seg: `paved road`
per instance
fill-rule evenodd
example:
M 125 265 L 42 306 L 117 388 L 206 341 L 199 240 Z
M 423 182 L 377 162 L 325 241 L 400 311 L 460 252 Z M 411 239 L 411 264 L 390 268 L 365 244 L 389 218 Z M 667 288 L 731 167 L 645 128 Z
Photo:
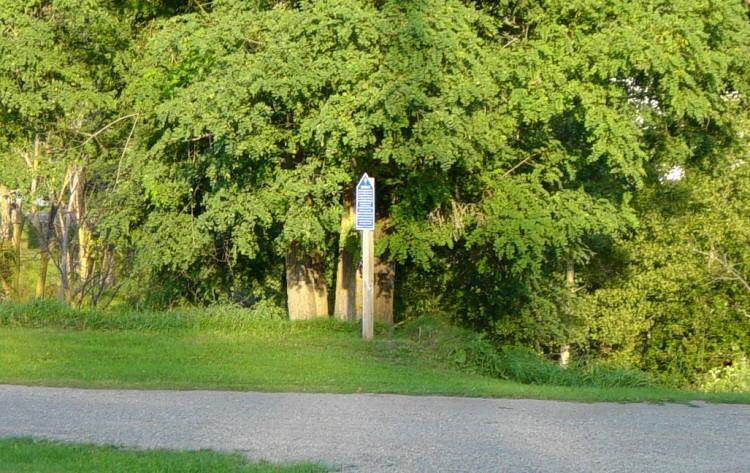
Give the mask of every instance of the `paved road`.
M 750 473 L 750 406 L 710 405 L 585 404 L 526 400 L 503 400 L 382 395 L 340 395 L 147 391 L 101 391 L 0 386 L 0 436 L 29 436 L 79 442 L 90 442 L 148 448 L 210 449 L 239 451 L 254 459 L 281 461 L 310 460 L 324 462 L 347 472 L 696 472 Z

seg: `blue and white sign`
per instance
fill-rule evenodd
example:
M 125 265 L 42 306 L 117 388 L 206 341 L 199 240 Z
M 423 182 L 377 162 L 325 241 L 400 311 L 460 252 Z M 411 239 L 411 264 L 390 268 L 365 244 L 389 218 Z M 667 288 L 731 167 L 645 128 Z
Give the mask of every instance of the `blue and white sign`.
M 375 230 L 375 181 L 365 173 L 360 180 L 356 188 L 356 208 L 355 229 L 360 231 L 365 230 Z

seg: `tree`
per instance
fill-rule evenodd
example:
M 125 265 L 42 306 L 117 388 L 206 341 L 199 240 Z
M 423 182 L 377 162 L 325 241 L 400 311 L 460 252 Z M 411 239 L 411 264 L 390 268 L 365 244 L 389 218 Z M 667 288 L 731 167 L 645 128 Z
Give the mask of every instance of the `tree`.
M 479 100 L 491 97 L 492 90 L 480 91 L 477 85 L 465 86 L 472 74 L 491 86 L 480 39 L 471 33 L 478 16 L 459 3 L 430 2 L 410 8 L 393 1 L 378 8 L 366 2 L 303 2 L 298 8 L 283 6 L 271 10 L 230 2 L 216 3 L 210 14 L 192 14 L 165 23 L 149 42 L 149 51 L 135 69 L 146 69 L 151 82 L 138 82 L 130 92 L 139 111 L 151 118 L 144 136 L 143 181 L 149 204 L 167 212 L 151 212 L 149 217 L 162 219 L 148 227 L 183 229 L 187 224 L 196 231 L 190 257 L 179 244 L 173 253 L 151 261 L 164 268 L 180 259 L 182 275 L 193 278 L 190 266 L 211 252 L 230 265 L 245 264 L 258 255 L 259 241 L 273 240 L 272 252 L 285 258 L 291 299 L 317 300 L 316 304 L 291 302 L 290 309 L 305 306 L 298 317 L 328 314 L 325 290 L 332 283 L 326 275 L 330 270 L 338 242 L 347 242 L 350 235 L 341 235 L 342 197 L 363 169 L 383 176 L 379 203 L 384 222 L 390 218 L 392 202 L 412 192 L 401 188 L 407 175 L 416 185 L 424 178 L 435 178 L 455 160 L 461 160 L 475 145 L 462 142 L 466 132 L 454 129 L 464 115 L 484 113 L 468 109 L 480 106 Z M 451 42 L 437 45 L 434 57 L 427 64 L 409 47 L 428 46 L 447 29 Z M 148 246 L 160 248 L 178 236 L 168 233 L 149 236 Z M 420 23 L 429 10 L 440 14 L 437 26 Z M 386 237 L 377 253 L 397 256 Z M 455 11 L 462 15 L 459 28 L 449 28 Z M 428 88 L 440 86 L 440 93 L 433 99 L 426 95 Z M 471 50 L 472 64 L 465 66 L 461 55 Z M 409 46 L 411 29 L 418 32 L 414 45 Z M 171 219 L 182 220 L 183 226 L 166 224 Z M 231 292 L 232 281 L 219 283 Z M 490 119 L 481 124 L 491 133 Z M 425 216 L 433 208 L 421 204 Z M 441 53 L 451 60 L 443 67 Z M 163 64 L 163 57 L 175 58 L 170 64 Z M 406 257 L 408 250 L 402 245 L 398 250 Z M 440 139 L 440 147 L 428 142 Z M 465 127 L 479 124 L 480 117 Z
M 619 271 L 589 297 L 588 309 L 591 350 L 602 356 L 649 370 L 678 385 L 696 382 L 701 374 L 713 368 L 741 361 L 750 350 L 750 320 L 747 316 L 750 293 L 747 286 L 750 233 L 746 201 L 750 195 L 750 173 L 744 159 L 724 160 L 713 164 L 712 170 L 702 170 L 693 166 L 684 168 L 684 177 L 677 181 L 655 180 L 636 202 L 643 222 L 635 236 L 621 240 L 615 245 L 625 263 Z
M 108 144 L 100 133 L 115 113 L 114 92 L 118 86 L 114 71 L 114 55 L 127 45 L 128 29 L 107 2 L 91 1 L 82 5 L 73 1 L 4 1 L 0 2 L 0 50 L 3 58 L 0 75 L 3 93 L 0 97 L 0 118 L 3 126 L 0 135 L 0 156 L 4 163 L 0 176 L 0 181 L 15 194 L 12 220 L 15 225 L 13 237 L 19 254 L 26 212 L 40 239 L 41 258 L 36 296 L 43 297 L 53 229 L 64 235 L 55 261 L 62 275 L 61 297 L 70 299 L 68 279 L 73 267 L 69 246 L 74 239 L 66 237 L 76 223 L 79 280 L 85 283 L 91 274 L 93 229 L 86 213 L 87 173 L 90 163 L 108 152 Z M 20 272 L 20 258 L 17 253 L 16 278 Z
M 580 350 L 585 349 L 586 324 L 564 287 L 564 272 L 571 259 L 580 269 L 582 290 L 600 283 L 584 271 L 595 251 L 607 251 L 604 242 L 628 235 L 635 227 L 638 216 L 631 201 L 653 177 L 654 170 L 690 161 L 712 166 L 738 141 L 738 104 L 745 101 L 748 73 L 747 60 L 739 51 L 748 45 L 747 11 L 738 2 L 616 2 L 612 3 L 548 1 L 486 6 L 497 22 L 505 73 L 500 77 L 511 131 L 507 145 L 514 160 L 507 164 L 496 160 L 485 165 L 479 187 L 484 194 L 473 202 L 475 210 L 456 228 L 466 228 L 466 242 L 444 255 L 453 274 L 444 293 L 457 295 L 450 307 L 478 327 L 488 329 L 502 341 L 531 344 L 554 354 L 560 345 L 578 341 Z

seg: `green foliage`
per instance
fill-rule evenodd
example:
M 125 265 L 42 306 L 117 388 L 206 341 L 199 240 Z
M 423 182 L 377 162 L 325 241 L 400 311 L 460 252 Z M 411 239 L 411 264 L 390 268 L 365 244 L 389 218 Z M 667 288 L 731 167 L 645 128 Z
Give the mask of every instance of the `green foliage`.
M 652 379 L 643 372 L 635 369 L 604 364 L 596 362 L 589 365 L 577 363 L 564 368 L 554 363 L 540 359 L 539 355 L 525 348 L 518 348 L 507 349 L 501 353 L 497 362 L 498 370 L 501 376 L 521 382 L 532 384 L 547 384 L 563 386 L 593 386 L 605 388 L 626 387 L 646 387 L 655 385 Z
M 638 334 L 638 325 L 626 323 L 646 308 L 644 298 L 622 286 L 627 277 L 611 282 L 612 277 L 632 254 L 619 245 L 634 237 L 653 242 L 653 235 L 637 228 L 658 224 L 662 217 L 632 197 L 648 194 L 651 183 L 675 165 L 709 167 L 725 162 L 743 138 L 742 103 L 746 103 L 747 61 L 735 46 L 748 43 L 747 15 L 739 3 L 649 2 L 611 3 L 550 1 L 521 3 L 513 9 L 499 2 L 485 8 L 502 23 L 497 28 L 503 46 L 497 71 L 500 90 L 507 92 L 502 124 L 510 127 L 503 150 L 485 161 L 471 186 L 471 174 L 463 171 L 452 201 L 430 215 L 443 226 L 445 251 L 437 251 L 432 244 L 433 268 L 412 279 L 407 273 L 403 293 L 422 292 L 425 284 L 435 286 L 432 305 L 455 314 L 503 343 L 522 344 L 554 354 L 562 343 L 575 343 L 584 355 L 592 332 L 607 331 L 604 318 L 591 319 L 587 311 L 606 310 L 605 294 L 586 310 L 588 291 L 609 283 L 622 297 L 622 311 L 606 319 Z M 665 363 L 680 363 L 682 348 L 657 354 L 666 345 L 682 345 L 681 331 L 670 330 L 651 349 L 663 362 L 641 367 L 657 372 L 665 370 Z M 700 303 L 682 299 L 667 310 L 675 325 L 691 321 L 690 313 L 700 309 Z M 577 273 L 575 295 L 565 285 L 563 272 L 572 262 Z M 689 342 L 686 350 L 704 350 L 717 357 L 715 347 Z M 736 343 L 745 336 L 732 328 L 728 343 Z M 732 216 L 737 228 L 747 229 L 746 217 Z M 676 271 L 687 280 L 696 273 L 683 268 Z M 718 321 L 715 336 L 728 326 Z M 684 373 L 701 367 L 690 362 Z M 663 251 L 658 245 L 652 245 L 656 255 Z
M 11 243 L 0 241 L 0 277 L 8 282 L 13 274 L 16 263 L 16 253 Z
M 677 182 L 656 182 L 643 192 L 637 203 L 643 222 L 637 235 L 620 242 L 627 255 L 628 265 L 620 274 L 591 295 L 584 313 L 588 314 L 592 348 L 606 357 L 638 366 L 679 384 L 697 382 L 702 373 L 750 353 L 750 318 L 746 315 L 750 302 L 750 289 L 747 285 L 750 235 L 747 201 L 750 196 L 750 172 L 744 162 L 727 159 L 706 173 L 695 167 L 686 168 L 686 178 Z
M 188 304 L 285 305 L 285 256 L 296 247 L 320 264 L 331 288 L 340 244 L 354 246 L 352 231 L 341 231 L 342 202 L 364 170 L 377 178 L 379 219 L 383 230 L 375 251 L 397 264 L 401 316 L 440 311 L 485 334 L 489 344 L 527 347 L 550 358 L 564 345 L 573 345 L 576 357 L 638 367 L 673 383 L 695 383 L 707 370 L 748 354 L 748 241 L 747 114 L 750 85 L 750 28 L 746 6 L 735 0 L 540 1 L 362 0 L 71 1 L 0 1 L 0 182 L 34 203 L 38 196 L 64 205 L 61 188 L 71 170 L 80 169 L 86 182 L 79 206 L 101 252 L 111 255 L 122 300 L 137 307 L 170 307 Z M 507 352 L 507 367 L 524 366 L 538 378 L 576 384 L 571 376 L 618 378 L 595 364 L 568 371 L 524 361 Z M 687 174 L 683 182 L 668 182 L 663 177 L 677 166 Z
M 119 266 L 109 271 L 100 267 L 96 270 L 110 275 L 97 281 L 84 280 L 82 266 L 76 260 L 80 254 L 112 249 L 111 232 L 101 215 L 117 212 L 109 204 L 108 196 L 120 181 L 118 161 L 126 150 L 121 146 L 132 127 L 134 116 L 119 109 L 117 97 L 122 87 L 122 79 L 117 70 L 118 57 L 130 46 L 130 24 L 109 0 L 74 1 L 68 0 L 42 1 L 23 1 L 1 0 L 0 5 L 0 120 L 0 183 L 14 192 L 15 202 L 28 222 L 41 228 L 41 216 L 49 217 L 51 222 L 44 234 L 44 246 L 51 260 L 50 273 L 57 267 L 67 300 L 83 301 L 85 292 L 96 292 L 98 283 L 106 280 L 117 281 L 124 272 Z M 84 227 L 92 241 L 81 251 L 75 231 Z
M 647 374 L 636 369 L 593 361 L 588 363 L 579 362 L 564 368 L 557 364 L 544 359 L 536 352 L 525 347 L 511 346 L 499 350 L 485 337 L 474 332 L 453 327 L 435 318 L 425 317 L 407 323 L 404 330 L 416 344 L 415 351 L 429 353 L 437 359 L 455 364 L 463 369 L 477 372 L 486 375 L 528 384 L 580 387 L 616 388 L 627 387 L 652 387 L 656 384 Z
M 56 1 L 46 5 L 31 1 L 3 0 L 0 4 L 0 55 L 3 59 L 0 69 L 0 117 L 4 126 L 0 136 L 0 154 L 4 164 L 0 172 L 0 182 L 13 189 L 29 189 L 29 181 L 34 177 L 44 177 L 51 181 L 50 186 L 60 185 L 66 162 L 80 161 L 83 155 L 97 151 L 96 143 L 86 137 L 106 124 L 115 107 L 114 92 L 118 82 L 113 73 L 114 57 L 127 43 L 127 29 L 104 2 Z M 44 142 L 44 157 L 33 170 L 26 161 L 33 152 L 34 142 L 37 138 Z M 36 195 L 23 196 L 32 200 L 49 195 L 42 191 Z
M 750 363 L 745 359 L 730 365 L 718 368 L 711 369 L 703 378 L 699 386 L 701 390 L 709 392 L 750 392 Z
M 366 2 L 303 2 L 298 8 L 238 5 L 236 1 L 216 4 L 211 14 L 185 15 L 164 21 L 148 39 L 143 54 L 133 59 L 131 84 L 124 95 L 143 116 L 139 151 L 127 164 L 138 187 L 132 189 L 142 196 L 143 217 L 133 237 L 141 268 L 160 279 L 176 270 L 201 300 L 214 298 L 236 286 L 251 284 L 261 288 L 264 274 L 275 274 L 291 244 L 330 255 L 337 248 L 342 196 L 364 169 L 377 174 L 384 215 L 392 217 L 393 236 L 379 248 L 396 258 L 428 261 L 432 245 L 447 243 L 445 229 L 419 230 L 419 224 L 450 192 L 443 170 L 478 165 L 483 153 L 496 151 L 504 133 L 492 125 L 497 124 L 495 86 L 488 64 L 495 63 L 491 47 L 473 29 L 487 20 L 457 2 L 384 3 L 380 8 Z M 236 280 L 252 273 L 261 281 Z M 435 181 L 432 190 L 422 185 L 426 178 Z

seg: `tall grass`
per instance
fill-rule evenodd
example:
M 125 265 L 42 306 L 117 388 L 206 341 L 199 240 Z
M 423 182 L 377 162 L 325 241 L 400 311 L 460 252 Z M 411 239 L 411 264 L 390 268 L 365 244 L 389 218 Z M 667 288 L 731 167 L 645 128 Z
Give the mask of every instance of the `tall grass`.
M 575 363 L 565 367 L 542 358 L 537 354 L 524 347 L 513 347 L 501 351 L 496 354 L 495 366 L 496 374 L 504 378 L 528 384 L 539 384 L 565 386 L 589 386 L 605 388 L 624 387 L 651 387 L 656 383 L 644 372 L 631 368 L 607 364 L 599 361 Z
M 310 332 L 321 330 L 350 331 L 353 327 L 332 320 L 314 321 L 302 324 L 293 324 L 288 321 L 283 310 L 271 304 L 261 302 L 252 308 L 242 308 L 234 306 L 191 307 L 179 308 L 167 311 L 134 310 L 121 308 L 104 311 L 92 309 L 75 309 L 51 300 L 33 300 L 26 303 L 0 302 L 0 326 L 31 328 L 55 328 L 75 330 L 124 330 L 157 331 L 182 330 L 248 332 L 275 334 Z
M 511 380 L 525 384 L 607 388 L 626 387 L 654 387 L 657 383 L 648 374 L 633 368 L 609 364 L 599 361 L 578 362 L 565 367 L 545 359 L 527 347 L 507 347 L 500 349 L 481 335 L 471 331 L 458 328 L 433 317 L 424 317 L 405 324 L 402 330 L 414 341 L 413 349 L 431 355 L 441 361 L 452 363 L 462 369 L 485 375 Z

